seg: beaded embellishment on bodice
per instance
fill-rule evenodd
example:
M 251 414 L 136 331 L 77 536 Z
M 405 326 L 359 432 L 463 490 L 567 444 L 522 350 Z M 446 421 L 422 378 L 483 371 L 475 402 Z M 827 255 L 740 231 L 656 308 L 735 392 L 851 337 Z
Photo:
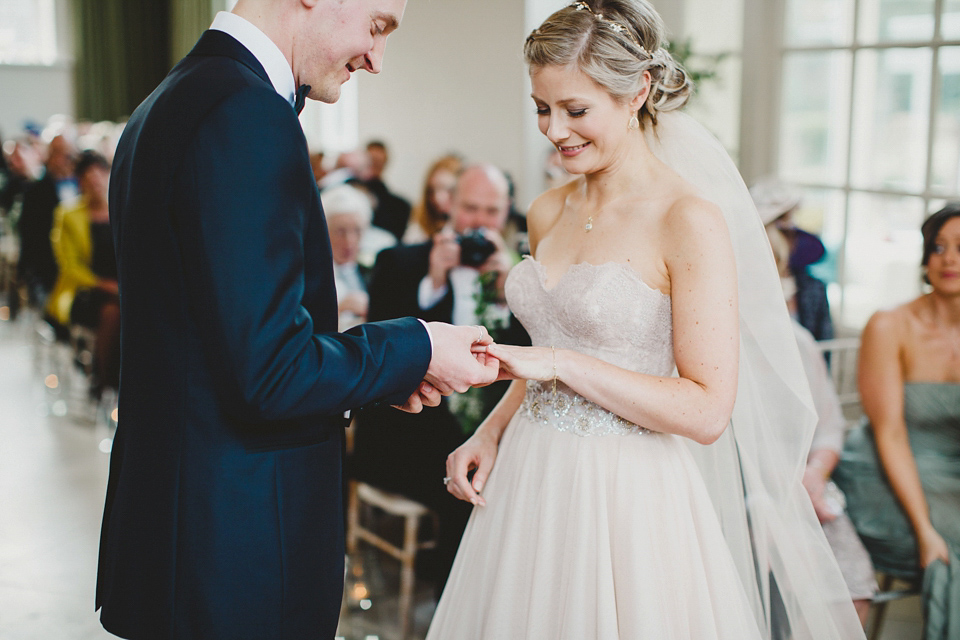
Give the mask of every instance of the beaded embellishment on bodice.
M 506 296 L 511 309 L 527 330 L 534 345 L 572 349 L 627 369 L 659 376 L 671 376 L 674 369 L 671 302 L 669 297 L 645 284 L 630 266 L 614 262 L 597 265 L 583 263 L 574 265 L 548 290 L 544 266 L 528 256 L 512 270 L 506 284 Z M 526 395 L 519 411 L 533 421 L 582 436 L 625 435 L 648 431 L 585 399 L 560 383 L 554 393 L 552 384 L 528 381 Z

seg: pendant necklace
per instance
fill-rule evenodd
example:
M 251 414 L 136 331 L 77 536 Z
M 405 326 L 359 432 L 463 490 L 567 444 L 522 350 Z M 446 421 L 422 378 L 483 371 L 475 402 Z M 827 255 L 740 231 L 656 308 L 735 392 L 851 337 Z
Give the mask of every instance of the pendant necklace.
M 593 226 L 593 218 L 592 216 L 588 216 L 587 221 L 584 227 L 584 228 L 586 232 L 590 232 L 592 230 Z

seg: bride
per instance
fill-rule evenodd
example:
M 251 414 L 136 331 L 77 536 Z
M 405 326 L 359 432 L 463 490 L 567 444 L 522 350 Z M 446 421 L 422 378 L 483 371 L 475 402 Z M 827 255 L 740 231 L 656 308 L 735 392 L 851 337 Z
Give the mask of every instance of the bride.
M 663 23 L 646 0 L 588 0 L 559 10 L 529 36 L 525 46 L 540 129 L 562 154 L 564 169 L 580 178 L 540 197 L 527 214 L 532 254 L 512 270 L 507 285 L 508 301 L 533 338 L 534 348 L 488 347 L 513 386 L 472 438 L 448 457 L 448 491 L 478 506 L 472 516 L 427 639 L 737 639 L 781 637 L 817 640 L 863 637 L 858 620 L 799 479 L 815 422 L 767 239 L 741 179 L 723 149 L 698 125 L 678 112 L 692 89 L 684 72 L 662 47 Z

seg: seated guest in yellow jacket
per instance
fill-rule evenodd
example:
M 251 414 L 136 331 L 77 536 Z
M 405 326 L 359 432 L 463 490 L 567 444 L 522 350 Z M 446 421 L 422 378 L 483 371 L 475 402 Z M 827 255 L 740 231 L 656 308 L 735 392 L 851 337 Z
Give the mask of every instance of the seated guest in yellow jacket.
M 118 301 L 117 270 L 112 233 L 109 223 L 107 189 L 110 171 L 109 162 L 99 153 L 89 151 L 82 154 L 76 166 L 76 174 L 80 195 L 78 199 L 62 204 L 57 208 L 51 238 L 52 247 L 60 270 L 58 278 L 47 304 L 48 316 L 63 325 L 77 324 L 95 329 L 94 370 L 91 391 L 97 397 L 105 386 L 117 388 L 119 381 L 119 345 L 120 311 Z

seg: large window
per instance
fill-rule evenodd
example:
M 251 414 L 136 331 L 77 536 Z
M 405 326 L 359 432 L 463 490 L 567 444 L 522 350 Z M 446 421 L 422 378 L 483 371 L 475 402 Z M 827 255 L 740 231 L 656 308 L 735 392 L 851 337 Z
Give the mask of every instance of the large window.
M 41 65 L 52 65 L 57 61 L 56 26 L 56 11 L 55 0 L 0 0 L 0 64 Z
M 711 131 L 735 158 L 739 155 L 743 29 L 743 0 L 685 0 L 682 25 L 684 37 L 679 37 L 690 44 L 692 55 L 688 63 L 688 72 L 711 72 L 716 75 L 700 82 L 687 110 L 694 117 Z
M 826 261 L 814 267 L 815 274 L 828 282 L 835 317 L 845 326 L 858 330 L 875 309 L 900 303 L 920 293 L 921 222 L 927 214 L 960 195 L 960 0 L 786 0 L 778 154 L 779 173 L 783 178 L 803 186 L 808 194 L 797 219 L 800 225 L 821 234 L 829 252 Z

